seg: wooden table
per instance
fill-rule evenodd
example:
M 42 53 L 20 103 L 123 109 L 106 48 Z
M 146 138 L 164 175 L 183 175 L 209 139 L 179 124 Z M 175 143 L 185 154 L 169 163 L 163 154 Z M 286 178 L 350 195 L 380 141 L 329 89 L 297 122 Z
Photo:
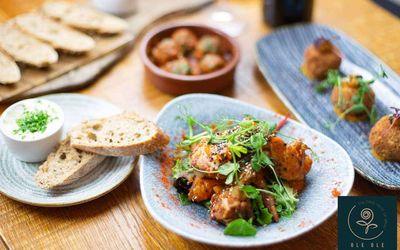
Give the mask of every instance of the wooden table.
M 0 248 L 70 248 L 165 249 L 216 249 L 214 247 L 190 241 L 166 230 L 155 221 L 145 209 L 140 193 L 139 182 L 139 166 L 134 173 L 118 188 L 101 198 L 86 204 L 64 208 L 39 208 L 18 203 L 0 195 Z M 400 20 L 369 1 L 363 0 L 344 1 L 316 0 L 313 21 L 342 30 L 378 56 L 398 73 L 400 73 Z M 205 22 L 212 11 L 222 4 L 246 22 L 245 31 L 237 38 L 242 50 L 242 57 L 236 73 L 236 83 L 233 88 L 226 90 L 223 94 L 284 114 L 290 113 L 266 83 L 255 64 L 255 41 L 272 30 L 262 22 L 261 1 L 251 1 L 230 1 L 214 5 L 194 14 L 165 21 L 194 21 Z M 92 86 L 79 92 L 96 96 L 114 103 L 125 109 L 137 112 L 148 118 L 153 119 L 161 108 L 174 97 L 161 93 L 143 77 L 143 67 L 136 49 L 131 53 Z M 315 230 L 295 239 L 270 247 L 270 249 L 335 249 L 337 245 L 337 216 L 334 215 Z M 18 0 L 12 1 L 0 0 L 0 21 L 29 10 L 39 5 L 43 1 L 39 0 L 30 1 Z M 357 175 L 351 195 L 395 195 L 399 198 L 400 192 L 388 191 L 371 184 Z M 398 214 L 397 227 L 400 240 L 400 202 L 398 202 Z M 5 106 L 0 106 L 0 111 L 4 110 Z

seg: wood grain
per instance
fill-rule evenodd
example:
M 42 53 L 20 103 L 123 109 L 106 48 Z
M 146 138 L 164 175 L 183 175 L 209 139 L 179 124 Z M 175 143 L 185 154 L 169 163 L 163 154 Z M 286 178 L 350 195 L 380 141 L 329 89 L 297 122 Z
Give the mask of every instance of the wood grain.
M 139 189 L 139 168 L 136 168 L 133 174 L 118 188 L 100 199 L 78 206 L 56 209 L 27 206 L 0 196 L 0 233 L 9 248 L 62 248 L 139 249 L 217 249 L 217 248 L 187 240 L 164 229 L 149 215 L 144 206 Z M 378 56 L 398 73 L 400 73 L 400 21 L 396 18 L 371 2 L 363 0 L 344 1 L 315 0 L 314 21 L 342 30 Z M 261 9 L 261 1 L 231 1 L 217 4 L 200 12 L 180 18 L 170 19 L 164 22 L 198 21 L 206 24 L 211 13 L 219 7 L 228 8 L 241 20 L 246 22 L 245 30 L 237 39 L 241 47 L 242 55 L 237 71 L 234 87 L 222 93 L 264 108 L 268 108 L 286 115 L 288 110 L 276 96 L 258 71 L 254 61 L 255 41 L 272 30 L 262 22 Z M 174 97 L 162 93 L 153 87 L 143 76 L 143 68 L 136 49 L 93 85 L 80 92 L 99 97 L 110 101 L 128 110 L 135 111 L 153 120 L 159 110 Z M 337 245 L 337 218 L 334 216 L 314 230 L 298 238 L 269 247 L 271 249 L 335 249 Z M 371 184 L 357 175 L 351 195 L 394 195 L 400 198 L 400 192 L 388 191 Z M 41 1 L 12 1 L 0 0 L 0 8 L 8 17 L 20 13 L 25 7 L 14 2 L 23 2 L 33 6 Z M 400 216 L 397 217 L 398 238 L 400 238 Z M 400 205 L 398 201 L 398 215 L 400 215 Z M 6 106 L 0 106 L 1 111 Z

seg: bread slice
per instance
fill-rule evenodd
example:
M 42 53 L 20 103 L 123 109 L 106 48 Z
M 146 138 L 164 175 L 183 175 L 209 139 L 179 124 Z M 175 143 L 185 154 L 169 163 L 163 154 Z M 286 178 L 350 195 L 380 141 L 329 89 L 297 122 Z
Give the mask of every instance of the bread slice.
M 57 150 L 49 155 L 47 159 L 39 168 L 34 178 L 36 182 L 40 187 L 48 189 L 69 184 L 77 180 L 89 172 L 105 159 L 106 157 L 86 152 L 71 147 L 69 137 L 68 137 L 61 142 Z
M 5 54 L 1 52 L 0 53 L 0 83 L 3 84 L 12 84 L 17 82 L 21 79 L 21 75 L 20 70 L 17 64 L 10 57 Z
M 55 19 L 60 20 L 64 23 L 73 27 L 81 30 L 103 34 L 116 34 L 124 31 L 128 28 L 127 22 L 120 18 L 104 13 L 95 10 L 86 6 L 78 4 L 60 1 L 56 2 L 48 2 L 43 5 L 42 10 L 44 14 Z
M 16 17 L 16 24 L 25 32 L 34 37 L 38 39 L 46 42 L 56 49 L 69 53 L 77 54 L 82 53 L 89 51 L 95 47 L 95 41 L 91 37 L 57 22 L 37 12 L 32 12 Z
M 133 113 L 122 113 L 111 117 L 87 121 L 71 131 L 71 143 L 72 147 L 102 155 L 113 156 L 133 156 L 151 153 L 168 144 L 169 138 L 163 131 L 152 122 L 144 119 Z
M 52 47 L 29 36 L 20 30 L 18 28 L 12 21 L 9 21 L 0 26 L 0 48 L 7 52 L 11 56 L 18 62 L 19 62 L 37 67 L 45 67 L 58 61 L 58 54 Z

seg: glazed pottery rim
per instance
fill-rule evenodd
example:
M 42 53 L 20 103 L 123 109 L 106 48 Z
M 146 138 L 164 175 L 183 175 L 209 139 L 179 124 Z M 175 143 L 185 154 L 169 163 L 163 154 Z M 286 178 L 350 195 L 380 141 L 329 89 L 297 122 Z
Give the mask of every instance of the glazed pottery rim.
M 254 247 L 271 245 L 279 243 L 298 237 L 314 229 L 323 223 L 328 219 L 336 212 L 338 207 L 337 204 L 328 211 L 325 216 L 320 217 L 312 226 L 299 230 L 295 233 L 285 238 L 282 238 L 273 242 L 269 242 L 265 243 L 261 242 L 256 242 L 246 243 L 246 237 L 243 237 L 243 244 L 221 242 L 213 240 L 212 241 L 208 240 L 203 237 L 191 234 L 187 231 L 176 228 L 167 221 L 158 215 L 157 211 L 153 210 L 153 207 L 151 206 L 147 196 L 142 194 L 142 196 L 145 206 L 154 219 L 165 228 L 185 238 L 199 242 L 213 245 L 238 248 L 243 247 Z M 227 97 L 213 94 L 186 94 L 173 99 L 169 102 L 161 109 L 156 118 L 156 123 L 158 123 L 161 116 L 167 109 L 184 99 L 189 99 L 193 97 L 201 97 L 219 99 L 223 101 L 227 101 L 253 109 L 268 113 L 271 115 L 277 115 L 283 118 L 283 116 L 274 112 L 239 100 Z M 345 155 L 347 166 L 352 166 L 346 168 L 349 172 L 349 176 L 346 180 L 348 181 L 348 186 L 346 190 L 342 190 L 341 195 L 348 195 L 353 187 L 355 175 L 354 167 L 351 159 L 347 152 L 337 142 L 316 130 L 311 128 L 306 125 L 290 119 L 291 122 L 304 129 L 310 130 L 314 133 L 337 146 L 342 151 L 341 155 Z M 145 189 L 144 182 L 144 174 L 143 167 L 144 157 L 141 155 L 139 166 L 140 164 L 140 185 L 141 193 Z
M 141 43 L 140 48 L 140 56 L 144 64 L 151 72 L 160 77 L 172 79 L 178 81 L 175 83 L 188 82 L 194 82 L 203 81 L 219 77 L 228 73 L 234 70 L 239 62 L 240 54 L 240 48 L 237 42 L 230 36 L 224 32 L 211 26 L 199 24 L 191 23 L 173 23 L 158 26 L 150 30 L 144 37 Z M 210 31 L 227 40 L 230 46 L 232 57 L 228 64 L 224 66 L 224 67 L 213 72 L 197 75 L 186 75 L 174 74 L 166 71 L 162 69 L 153 63 L 149 56 L 147 52 L 150 41 L 158 34 L 167 30 L 173 30 L 180 28 L 199 28 L 206 29 Z
M 102 192 L 98 193 L 98 194 L 77 199 L 76 201 L 60 202 L 53 202 L 55 203 L 47 202 L 33 202 L 18 198 L 8 193 L 1 190 L 0 189 L 0 194 L 1 194 L 7 197 L 12 200 L 25 204 L 33 206 L 42 207 L 56 208 L 57 207 L 68 207 L 86 203 L 97 199 L 111 192 L 122 184 L 130 175 L 134 169 L 134 168 L 137 164 L 138 160 L 138 157 L 134 157 L 133 161 L 129 170 L 123 178 L 122 178 L 112 186 Z

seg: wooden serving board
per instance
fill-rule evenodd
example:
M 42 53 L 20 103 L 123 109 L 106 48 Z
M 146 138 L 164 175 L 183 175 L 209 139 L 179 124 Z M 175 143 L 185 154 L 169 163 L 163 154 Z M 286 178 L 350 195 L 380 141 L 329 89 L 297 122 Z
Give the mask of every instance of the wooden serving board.
M 94 49 L 82 55 L 67 55 L 59 52 L 59 61 L 53 65 L 46 69 L 38 69 L 31 67 L 21 67 L 21 71 L 22 77 L 20 81 L 12 85 L 0 85 L 0 101 L 6 100 L 21 94 L 35 87 L 43 84 L 77 68 L 118 49 L 124 46 L 133 40 L 133 35 L 127 32 L 114 36 L 101 36 L 94 37 L 96 44 Z
M 180 15 L 197 10 L 212 3 L 214 0 L 192 0 L 183 2 L 179 0 L 169 0 L 168 6 L 164 4 L 163 0 L 150 0 L 146 1 L 137 1 L 137 12 L 131 16 L 126 18 L 129 24 L 129 32 L 114 36 L 98 36 L 94 37 L 96 41 L 96 48 L 84 55 L 76 56 L 61 54 L 59 62 L 46 69 L 36 69 L 29 67 L 22 68 L 22 78 L 20 82 L 11 86 L 0 86 L 0 103 L 5 102 L 13 102 L 18 100 L 50 93 L 66 91 L 70 91 L 87 86 L 105 70 L 111 66 L 130 50 L 139 35 L 157 21 L 165 17 Z

